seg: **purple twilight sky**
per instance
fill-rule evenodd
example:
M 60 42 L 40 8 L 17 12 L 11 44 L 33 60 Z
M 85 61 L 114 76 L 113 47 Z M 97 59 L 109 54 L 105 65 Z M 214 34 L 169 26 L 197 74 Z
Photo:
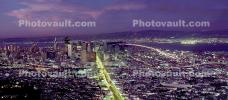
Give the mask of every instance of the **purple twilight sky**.
M 204 21 L 206 20 L 211 22 L 211 28 L 196 29 L 198 28 L 187 29 L 181 28 L 182 29 L 168 28 L 165 30 L 224 30 L 228 29 L 228 0 L 1 0 L 0 7 L 0 38 L 23 37 L 46 36 L 51 36 L 65 34 L 71 35 L 78 34 L 92 34 L 107 33 L 137 30 L 145 30 L 137 28 L 138 29 L 132 28 L 132 19 L 139 19 L 148 20 L 152 19 L 157 20 L 177 20 L 179 19 L 196 21 L 194 20 Z M 17 23 L 19 19 L 35 20 L 39 19 L 52 21 L 69 19 L 74 20 L 92 20 L 97 22 L 97 27 L 93 28 L 24 28 L 18 27 Z M 158 28 L 145 28 L 147 29 L 162 30 Z

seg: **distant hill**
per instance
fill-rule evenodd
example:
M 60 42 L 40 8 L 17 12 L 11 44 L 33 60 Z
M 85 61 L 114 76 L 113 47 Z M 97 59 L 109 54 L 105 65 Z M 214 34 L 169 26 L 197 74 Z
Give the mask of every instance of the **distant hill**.
M 93 34 L 77 35 L 71 36 L 70 35 L 71 39 L 77 40 L 90 40 L 107 39 L 125 39 L 142 38 L 180 38 L 195 38 L 193 37 L 202 38 L 228 38 L 228 30 L 218 31 L 202 31 L 204 32 L 190 31 L 186 32 L 180 31 L 170 31 L 152 30 L 145 30 L 143 31 L 131 31 L 121 32 L 109 33 L 97 34 Z M 42 42 L 55 40 L 53 39 L 56 37 L 52 36 L 47 36 L 49 37 L 42 37 L 24 38 L 19 38 L 1 39 L 0 42 L 6 41 L 4 42 L 9 42 L 26 41 L 38 41 Z M 56 36 L 57 40 L 63 40 L 65 36 Z
M 109 39 L 114 38 L 168 38 L 172 37 L 177 38 L 188 38 L 192 37 L 205 38 L 213 38 L 211 37 L 218 38 L 228 38 L 228 30 L 224 31 L 212 31 L 196 32 L 192 31 L 190 32 L 174 31 L 168 31 L 152 30 L 144 30 L 146 31 L 129 32 L 121 32 L 105 34 L 101 34 L 98 36 L 96 37 L 103 38 L 111 38 Z

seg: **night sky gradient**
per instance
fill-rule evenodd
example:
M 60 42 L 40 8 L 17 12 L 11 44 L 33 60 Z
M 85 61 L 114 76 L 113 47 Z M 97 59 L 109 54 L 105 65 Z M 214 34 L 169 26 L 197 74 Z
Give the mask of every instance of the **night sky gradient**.
M 170 28 L 166 29 L 158 28 L 149 28 L 152 30 L 180 30 L 184 31 L 193 30 L 228 30 L 228 0 L 1 0 L 0 5 L 0 38 L 24 37 L 45 36 L 52 36 L 64 34 L 72 35 L 79 34 L 93 34 L 119 32 L 126 31 L 130 31 L 143 30 L 145 29 L 133 28 L 132 25 L 132 19 L 155 20 L 176 20 L 180 19 L 197 21 L 195 20 L 204 21 L 211 21 L 211 28 L 193 28 L 189 29 L 181 28 Z M 19 19 L 38 20 L 36 19 L 54 21 L 69 19 L 74 20 L 93 20 L 97 22 L 97 28 L 20 28 L 17 23 Z

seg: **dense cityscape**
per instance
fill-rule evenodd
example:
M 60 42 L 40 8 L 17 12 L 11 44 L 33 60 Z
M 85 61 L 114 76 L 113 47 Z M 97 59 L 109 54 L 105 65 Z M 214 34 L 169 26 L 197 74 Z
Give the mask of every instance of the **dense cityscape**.
M 0 7 L 0 100 L 228 100 L 228 12 L 228 0 L 94 0 L 1 0 Z
M 200 52 L 191 51 L 169 50 L 145 45 L 154 42 L 147 39 L 137 41 L 131 40 L 107 40 L 91 41 L 73 40 L 69 37 L 65 37 L 64 40 L 53 38 L 53 40 L 44 44 L 37 42 L 24 43 L 8 43 L 4 42 L 0 49 L 1 81 L 0 98 L 7 100 L 22 99 L 29 100 L 35 97 L 39 100 L 59 99 L 70 100 L 68 99 L 89 100 L 108 100 L 112 99 L 116 100 L 120 100 L 124 99 L 129 100 L 146 100 L 151 99 L 155 100 L 160 99 L 202 99 L 223 100 L 227 99 L 227 70 L 228 53 L 225 51 L 198 51 Z M 185 45 L 194 45 L 190 40 L 190 43 L 180 44 Z

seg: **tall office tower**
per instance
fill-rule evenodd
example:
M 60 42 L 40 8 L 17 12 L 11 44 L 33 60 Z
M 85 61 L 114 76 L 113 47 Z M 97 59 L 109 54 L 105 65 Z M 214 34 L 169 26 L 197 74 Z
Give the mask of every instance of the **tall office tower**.
M 82 45 L 81 41 L 78 41 L 76 44 L 76 49 L 77 51 L 81 51 L 82 49 Z
M 86 50 L 87 52 L 87 44 L 89 43 L 83 42 L 82 45 L 82 50 Z
M 71 42 L 69 37 L 66 37 L 65 40 L 65 46 L 67 53 L 67 55 L 70 59 L 72 56 L 72 48 L 73 50 Z
M 85 64 L 87 61 L 87 51 L 86 50 L 82 50 L 81 53 L 81 58 L 80 58 L 82 63 Z
M 87 52 L 92 52 L 92 47 L 91 43 L 88 43 L 87 46 Z
M 92 42 L 90 43 L 92 52 L 95 52 L 95 44 L 96 43 Z
M 82 44 L 81 57 L 82 58 L 80 58 L 82 63 L 86 63 L 87 61 L 87 44 L 88 43 L 84 42 Z
M 57 39 L 55 37 L 53 48 L 56 52 L 57 49 Z
M 69 56 L 71 59 L 72 55 L 72 44 L 68 44 L 67 47 L 68 50 L 67 51 L 68 58 Z

